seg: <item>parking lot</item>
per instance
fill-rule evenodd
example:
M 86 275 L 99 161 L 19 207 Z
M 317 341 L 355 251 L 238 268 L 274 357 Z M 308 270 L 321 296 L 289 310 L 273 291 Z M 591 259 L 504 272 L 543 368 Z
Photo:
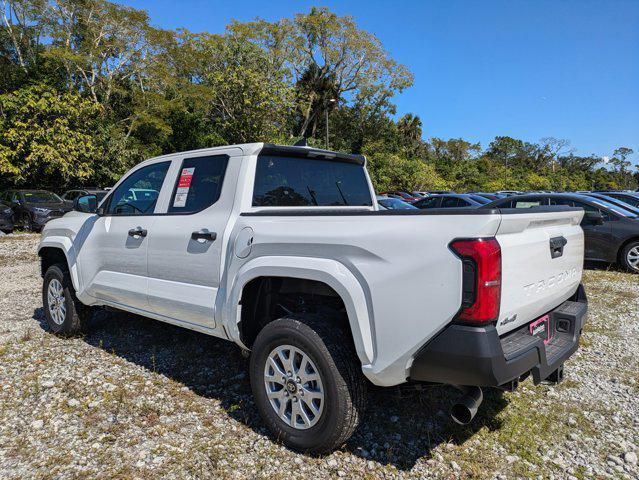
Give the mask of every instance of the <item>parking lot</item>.
M 467 427 L 456 426 L 446 415 L 455 393 L 445 388 L 431 388 L 419 394 L 400 396 L 400 392 L 372 391 L 366 420 L 345 446 L 327 457 L 313 457 L 288 451 L 269 436 L 252 402 L 245 360 L 233 344 L 128 314 L 100 313 L 93 318 L 88 332 L 82 337 L 62 339 L 48 333 L 42 311 L 38 257 L 35 253 L 39 235 L 13 235 L 0 238 L 0 419 L 0 470 L 2 478 L 290 478 L 361 477 L 442 478 L 637 478 L 639 446 L 639 276 L 601 267 L 585 271 L 585 282 L 591 307 L 580 351 L 566 364 L 566 380 L 558 386 L 536 386 L 526 380 L 515 393 L 488 392 L 476 420 Z

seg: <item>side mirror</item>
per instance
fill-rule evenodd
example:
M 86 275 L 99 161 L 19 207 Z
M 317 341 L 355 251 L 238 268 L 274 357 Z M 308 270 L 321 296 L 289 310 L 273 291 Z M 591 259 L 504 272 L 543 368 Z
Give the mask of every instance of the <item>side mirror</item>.
M 594 225 L 592 226 L 601 225 L 604 223 L 603 215 L 600 212 L 586 211 L 582 220 L 582 225 Z
M 76 211 L 86 213 L 96 213 L 98 204 L 96 195 L 84 195 L 75 199 L 73 203 L 73 209 Z

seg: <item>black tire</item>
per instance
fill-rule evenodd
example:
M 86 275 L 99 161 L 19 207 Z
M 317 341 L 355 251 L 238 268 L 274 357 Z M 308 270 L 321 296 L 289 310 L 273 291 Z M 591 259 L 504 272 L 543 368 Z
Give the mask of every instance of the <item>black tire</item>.
M 23 227 L 25 231 L 30 232 L 36 231 L 34 229 L 33 222 L 29 214 L 25 214 L 23 217 Z
M 631 253 L 635 254 L 639 253 L 639 241 L 632 241 L 623 248 L 620 255 L 620 262 L 623 267 L 627 270 L 632 273 L 639 273 L 639 263 L 635 263 L 635 265 L 633 265 L 630 257 Z M 631 255 L 635 258 L 636 258 L 636 255 Z
M 91 309 L 83 304 L 77 299 L 67 267 L 63 264 L 56 264 L 49 267 L 44 276 L 42 294 L 43 304 L 43 308 L 48 325 L 52 332 L 61 336 L 72 336 L 81 333 L 85 324 L 91 313 Z M 55 279 L 61 284 L 64 300 L 65 313 L 61 322 L 54 320 L 55 313 L 52 313 L 48 296 L 49 290 L 49 286 Z
M 261 416 L 276 438 L 294 450 L 319 454 L 329 452 L 340 446 L 352 435 L 364 413 L 366 402 L 366 385 L 361 369 L 361 365 L 350 343 L 349 337 L 333 322 L 325 318 L 307 318 L 285 317 L 269 323 L 260 332 L 253 346 L 250 361 L 250 380 L 254 397 Z M 290 345 L 303 351 L 318 368 L 325 392 L 323 411 L 315 425 L 304 430 L 297 429 L 284 422 L 273 408 L 267 396 L 264 377 L 266 363 L 270 353 L 278 346 Z

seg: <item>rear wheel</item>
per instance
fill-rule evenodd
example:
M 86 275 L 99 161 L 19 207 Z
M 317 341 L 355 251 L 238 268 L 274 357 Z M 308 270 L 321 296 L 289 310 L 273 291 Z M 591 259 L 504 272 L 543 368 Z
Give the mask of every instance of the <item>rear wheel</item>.
M 69 273 L 65 265 L 61 264 L 56 264 L 48 268 L 44 276 L 43 288 L 42 292 L 44 313 L 49 327 L 56 335 L 69 336 L 77 334 L 81 332 L 84 324 L 90 314 L 90 308 L 81 303 L 76 297 Z
M 621 260 L 624 267 L 629 271 L 633 273 L 639 273 L 639 241 L 634 241 L 625 246 L 621 254 Z
M 287 317 L 269 323 L 259 334 L 254 344 L 250 362 L 250 373 L 252 390 L 260 414 L 275 436 L 288 446 L 296 450 L 323 453 L 337 448 L 351 436 L 363 414 L 365 406 L 365 384 L 359 361 L 344 334 L 336 325 L 325 319 L 316 319 Z

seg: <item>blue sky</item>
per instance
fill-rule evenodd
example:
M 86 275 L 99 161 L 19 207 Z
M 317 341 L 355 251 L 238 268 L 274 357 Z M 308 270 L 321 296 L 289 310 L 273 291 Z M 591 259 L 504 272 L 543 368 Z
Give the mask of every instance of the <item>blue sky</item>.
M 155 26 L 221 33 L 232 19 L 247 21 L 258 17 L 274 20 L 308 10 L 312 5 L 327 6 L 340 15 L 352 15 L 360 27 L 376 34 L 394 59 L 408 66 L 415 76 L 415 85 L 395 98 L 399 114 L 416 113 L 423 119 L 425 137 L 457 137 L 480 142 L 485 147 L 495 135 L 508 135 L 530 141 L 549 136 L 569 139 L 578 154 L 610 155 L 617 146 L 628 146 L 636 151 L 632 161 L 639 162 L 639 0 L 563 1 L 403 1 L 387 2 L 375 0 L 333 1 L 267 1 L 128 0 L 119 2 L 148 11 Z

